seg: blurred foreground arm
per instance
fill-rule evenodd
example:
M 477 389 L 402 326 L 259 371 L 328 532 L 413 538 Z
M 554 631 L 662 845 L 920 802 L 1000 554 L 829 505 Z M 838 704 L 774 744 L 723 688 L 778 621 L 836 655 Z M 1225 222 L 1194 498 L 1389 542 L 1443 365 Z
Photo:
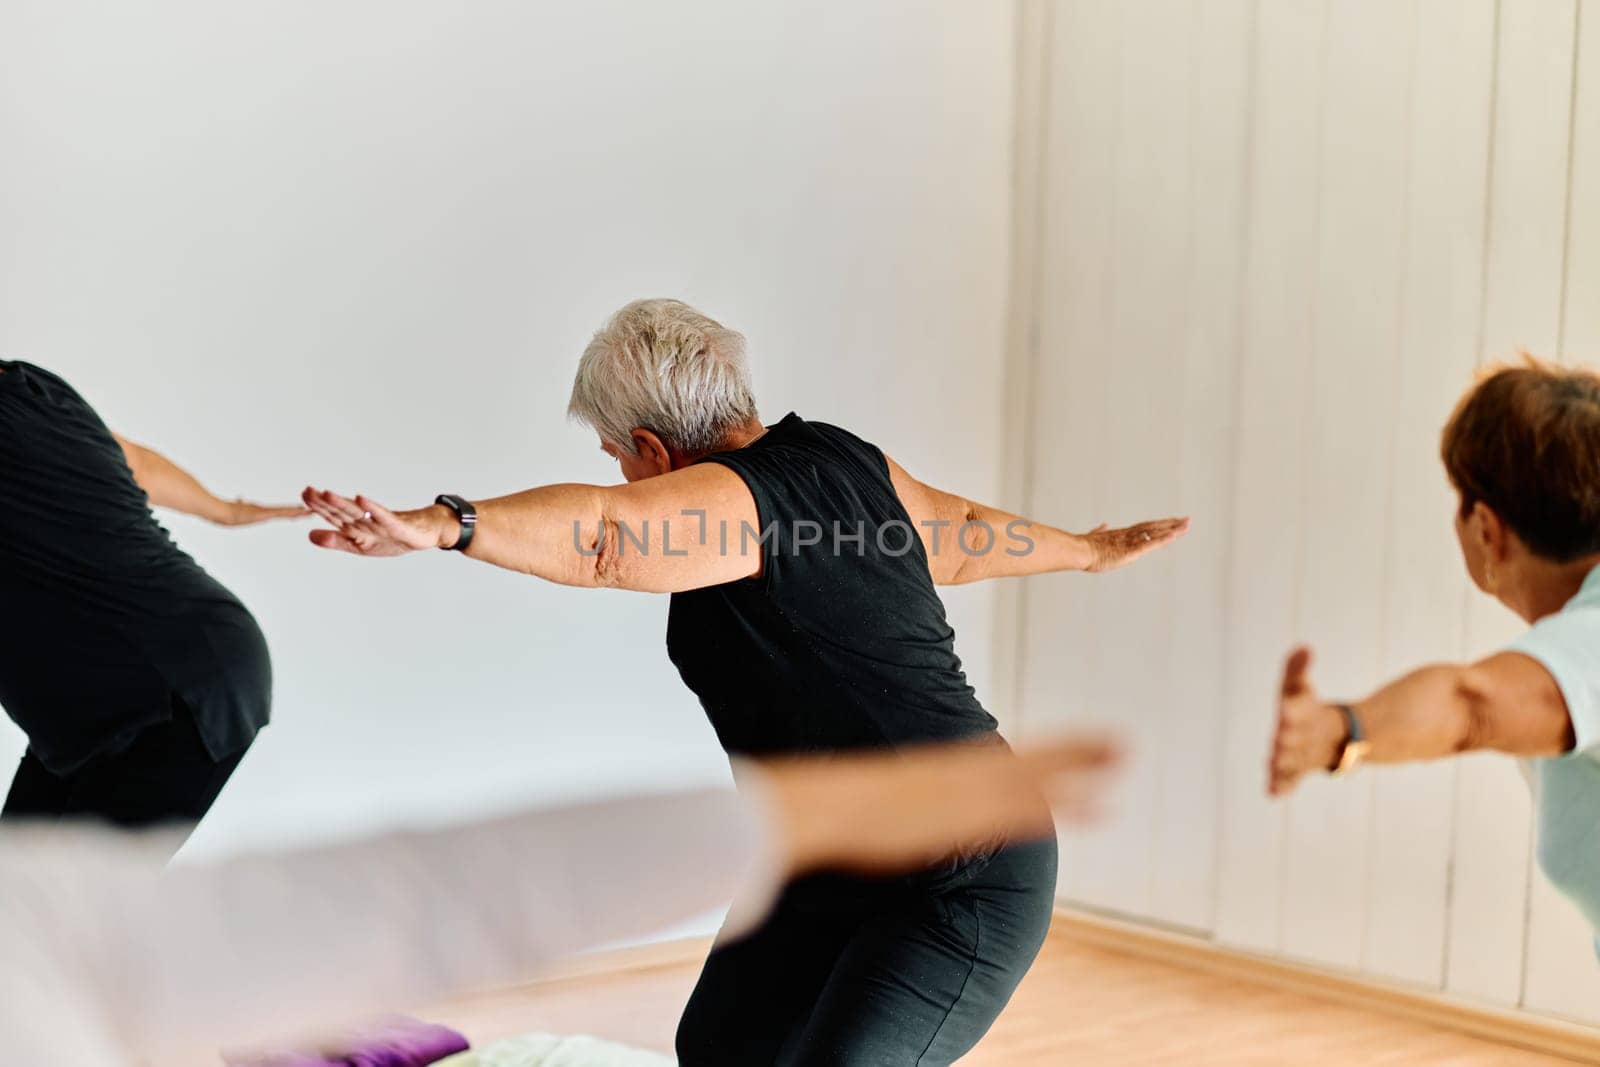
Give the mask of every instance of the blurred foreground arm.
M 742 890 L 733 922 L 755 925 L 784 879 L 823 866 L 882 872 L 911 870 L 961 847 L 993 841 L 997 831 L 1023 838 L 1051 833 L 1047 796 L 1069 817 L 1088 814 L 1115 753 L 1104 741 L 1062 741 L 1013 756 L 997 746 L 947 746 L 889 754 L 786 760 L 740 768 L 749 790 L 668 794 L 531 812 L 444 830 L 394 835 L 360 843 L 157 872 L 136 840 L 108 832 L 21 830 L 0 838 L 0 1014 L 10 1051 L 25 1050 L 38 1062 L 58 1062 L 70 1034 L 73 1064 L 168 1062 L 217 1043 L 253 1042 L 366 1013 L 529 978 L 564 954 L 650 932 L 717 907 Z

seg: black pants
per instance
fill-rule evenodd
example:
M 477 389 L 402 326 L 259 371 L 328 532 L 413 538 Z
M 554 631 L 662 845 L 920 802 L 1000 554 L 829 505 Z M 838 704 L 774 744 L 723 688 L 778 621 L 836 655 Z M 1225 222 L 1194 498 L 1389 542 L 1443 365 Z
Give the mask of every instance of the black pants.
M 824 895 L 824 904 L 802 884 L 787 891 L 768 922 L 751 937 L 713 948 L 677 1029 L 677 1051 L 681 1067 L 736 1065 L 740 1067 L 843 1065 L 882 1067 L 949 1064 L 971 1049 L 993 1024 L 1038 953 L 1052 916 L 1057 858 L 1054 840 L 1005 848 L 963 882 L 938 892 L 903 887 L 889 892 L 882 883 L 861 883 L 853 905 L 849 890 Z
M 124 748 L 95 757 L 82 767 L 62 776 L 49 771 L 31 752 L 24 755 L 16 772 L 0 818 L 37 820 L 75 818 L 99 819 L 126 828 L 191 825 L 204 816 L 243 757 L 243 750 L 218 762 L 210 757 L 188 708 L 175 699 L 172 719 L 141 729 Z

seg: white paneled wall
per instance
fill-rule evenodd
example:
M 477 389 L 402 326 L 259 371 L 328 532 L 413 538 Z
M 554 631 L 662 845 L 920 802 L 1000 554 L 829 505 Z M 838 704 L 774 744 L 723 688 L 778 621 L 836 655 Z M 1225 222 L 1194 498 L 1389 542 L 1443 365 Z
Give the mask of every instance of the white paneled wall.
M 1313 267 L 1318 197 L 1316 121 L 1324 94 L 1320 43 L 1327 16 L 1322 2 L 1265 5 L 1256 15 L 1254 26 L 1246 212 L 1239 241 L 1244 245 L 1238 379 L 1232 411 L 1235 426 L 1234 451 L 1211 462 L 1235 465 L 1236 478 L 1230 529 L 1229 581 L 1214 618 L 1229 634 L 1221 807 L 1213 830 L 1219 841 L 1216 931 L 1221 938 L 1258 950 L 1281 943 L 1284 810 L 1260 803 L 1263 752 L 1259 717 L 1250 713 L 1276 686 L 1276 657 L 1293 631 L 1301 572 L 1305 401 L 1309 388 L 1303 354 L 1311 344 Z
M 1491 650 L 1519 629 L 1515 618 L 1469 590 L 1450 528 L 1453 500 L 1437 458 L 1438 430 L 1477 364 L 1527 349 L 1564 359 L 1600 361 L 1600 0 L 1027 0 L 1022 4 L 1013 355 L 1018 495 L 1041 519 L 1077 526 L 1192 513 L 1194 533 L 1171 553 L 1112 576 L 1035 579 L 1014 597 L 1018 712 L 1027 731 L 1114 720 L 1136 752 L 1111 824 L 1065 849 L 1062 895 L 1083 905 L 1199 932 L 1229 945 L 1445 991 L 1466 998 L 1600 1022 L 1600 975 L 1583 921 L 1532 869 L 1529 792 L 1513 761 L 1489 756 L 1311 782 L 1286 804 L 1266 800 L 1262 780 L 1281 658 L 1299 640 L 1316 649 L 1315 679 L 1327 693 L 1358 693 L 1416 663 Z
M 1240 326 L 1238 292 L 1243 253 L 1240 243 L 1247 136 L 1246 107 L 1250 84 L 1250 2 L 1242 0 L 1195 4 L 1190 24 L 1189 85 L 1180 87 L 1188 112 L 1185 263 L 1176 284 L 1188 292 L 1173 354 L 1179 392 L 1176 497 L 1150 506 L 1220 517 L 1194 530 L 1185 543 L 1186 558 L 1167 561 L 1173 581 L 1171 670 L 1159 715 L 1160 743 L 1151 749 L 1155 778 L 1152 913 L 1169 923 L 1203 929 L 1209 924 L 1214 905 L 1215 835 L 1194 833 L 1188 817 L 1199 797 L 1200 811 L 1210 814 L 1219 785 L 1226 648 L 1214 615 L 1226 592 L 1233 470 L 1213 457 L 1232 455 L 1232 403 Z
M 1482 353 L 1493 358 L 1521 347 L 1554 356 L 1559 342 L 1575 14 L 1573 0 L 1503 0 L 1499 8 L 1484 297 Z M 1516 767 L 1507 761 L 1482 755 L 1463 760 L 1459 772 L 1447 981 L 1452 990 L 1501 1002 L 1515 1002 L 1521 993 L 1532 841 L 1528 789 Z M 1521 628 L 1517 619 L 1485 597 L 1469 597 L 1466 640 L 1468 654 L 1482 653 L 1502 644 Z
M 1041 156 L 1046 185 L 1040 206 L 1047 238 L 1041 242 L 1034 335 L 1039 355 L 1030 401 L 1051 400 L 1032 412 L 1032 465 L 1036 472 L 1030 494 L 1035 514 L 1070 516 L 1081 523 L 1098 511 L 1100 481 L 1088 445 L 1101 437 L 1104 427 L 1105 361 L 1089 355 L 1106 351 L 1111 339 L 1107 302 L 1112 235 L 1110 213 L 1114 183 L 1110 167 L 1116 116 L 1104 106 L 1098 89 L 1113 77 L 1118 57 L 1115 0 L 1067 4 L 1054 12 L 1047 97 L 1042 103 L 1050 119 Z M 1024 605 L 1022 690 L 1018 710 L 1037 709 L 1050 721 L 1082 721 L 1093 712 L 1098 681 L 1098 608 L 1092 588 L 1073 587 L 1050 578 L 1028 585 Z M 1085 840 L 1064 840 L 1061 889 L 1077 897 L 1091 847 Z M 1098 40 L 1100 47 L 1079 54 L 1077 63 L 1061 64 L 1058 57 L 1076 40 Z M 1048 239 L 1054 228 L 1071 218 L 1072 241 Z M 1071 599 L 1076 610 L 1063 611 L 1057 595 Z
M 1388 678 L 1419 663 L 1462 655 L 1462 621 L 1469 585 L 1457 556 L 1443 541 L 1454 499 L 1437 460 L 1438 431 L 1476 362 L 1480 326 L 1495 13 L 1493 0 L 1426 0 L 1418 5 L 1412 80 L 1403 274 L 1391 420 L 1383 574 L 1381 673 Z M 1436 986 L 1443 980 L 1450 873 L 1457 765 L 1443 763 L 1394 768 L 1372 778 L 1373 801 L 1362 961 L 1366 969 L 1384 977 Z

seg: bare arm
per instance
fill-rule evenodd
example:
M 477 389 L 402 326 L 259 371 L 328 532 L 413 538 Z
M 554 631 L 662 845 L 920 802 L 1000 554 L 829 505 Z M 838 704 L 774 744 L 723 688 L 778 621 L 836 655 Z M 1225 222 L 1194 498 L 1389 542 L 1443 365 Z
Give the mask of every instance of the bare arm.
M 616 487 L 562 483 L 473 503 L 479 519 L 467 556 L 507 569 L 571 586 L 669 592 L 705 587 L 759 574 L 762 561 L 756 505 L 744 481 L 727 467 L 703 464 Z M 333 527 L 311 533 L 316 545 L 366 556 L 391 556 L 454 545 L 461 533 L 454 512 L 441 505 L 395 513 L 363 495 L 350 500 L 335 493 L 307 488 L 302 500 Z
M 266 506 L 239 499 L 223 500 L 209 491 L 191 474 L 160 453 L 114 434 L 138 485 L 148 494 L 151 504 L 202 518 L 217 524 L 231 526 L 251 524 L 271 519 L 300 517 L 308 514 L 307 509 L 298 505 Z
M 888 462 L 894 488 L 924 543 L 936 584 L 961 584 L 991 578 L 1021 576 L 1058 571 L 1099 572 L 1119 568 L 1182 537 L 1189 527 L 1188 518 L 1164 519 L 1113 530 L 1102 525 L 1082 535 L 1049 526 L 925 485 L 890 458 Z
M 847 869 L 887 874 L 923 866 L 959 848 L 992 843 L 998 834 L 1019 839 L 1047 835 L 1052 831 L 1051 808 L 1064 822 L 1093 822 L 1099 817 L 1101 794 L 1121 756 L 1118 746 L 1108 738 L 1085 735 L 1032 743 L 1017 750 L 980 743 L 936 744 L 882 752 L 772 759 L 754 765 L 766 793 L 789 876 L 818 868 Z
M 73 1049 L 73 1063 L 179 1062 L 217 1041 L 252 1042 L 368 1010 L 523 980 L 564 953 L 645 933 L 715 907 L 742 889 L 734 924 L 756 923 L 783 879 L 818 867 L 884 873 L 918 870 L 932 859 L 1009 834 L 1019 839 L 1046 836 L 1053 830 L 1046 801 L 1071 820 L 1090 818 L 1117 751 L 1102 739 L 1066 737 L 1011 754 L 1003 748 L 957 744 L 883 753 L 794 758 L 750 766 L 753 789 L 745 793 L 693 792 L 592 802 L 354 843 L 178 867 L 160 876 L 136 837 L 80 828 L 5 831 L 0 861 L 0 1025 L 10 1049 L 39 1050 L 26 1063 L 62 1062 L 62 1048 Z M 98 1035 L 98 1057 L 80 1051 Z
M 1574 747 L 1573 725 L 1562 692 L 1551 674 L 1535 659 L 1517 652 L 1501 652 L 1469 665 L 1442 664 L 1425 667 L 1397 679 L 1351 707 L 1371 745 L 1368 761 L 1390 763 L 1437 759 L 1472 750 L 1493 750 L 1526 757 L 1555 756 Z M 1309 681 L 1310 651 L 1304 648 L 1294 651 L 1286 665 L 1269 776 L 1269 792 L 1279 795 L 1289 792 L 1305 774 L 1328 769 L 1337 758 L 1347 733 L 1343 715 L 1335 704 L 1321 700 Z

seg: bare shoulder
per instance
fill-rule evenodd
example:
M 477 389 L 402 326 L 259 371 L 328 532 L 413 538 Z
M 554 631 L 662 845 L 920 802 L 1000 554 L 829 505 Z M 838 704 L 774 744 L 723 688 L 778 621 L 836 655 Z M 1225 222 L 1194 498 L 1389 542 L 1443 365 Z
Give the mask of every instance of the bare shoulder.
M 609 505 L 621 515 L 642 518 L 665 518 L 702 513 L 709 519 L 756 522 L 756 505 L 750 490 L 743 479 L 730 468 L 718 463 L 699 463 L 666 474 L 612 487 L 606 490 Z

